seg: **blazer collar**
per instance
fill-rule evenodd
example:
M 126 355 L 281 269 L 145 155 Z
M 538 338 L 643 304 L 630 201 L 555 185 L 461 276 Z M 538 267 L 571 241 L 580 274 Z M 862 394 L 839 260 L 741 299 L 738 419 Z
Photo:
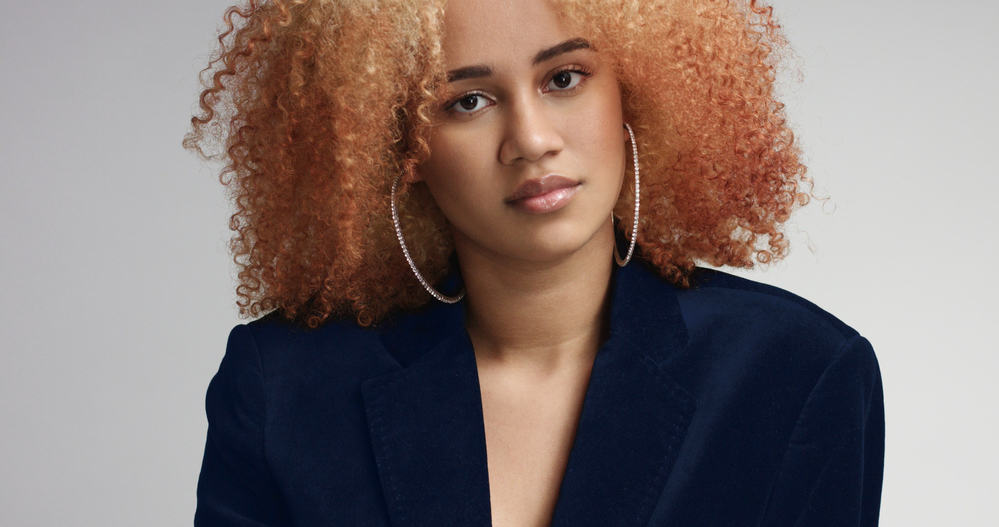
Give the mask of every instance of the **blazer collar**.
M 596 355 L 551 526 L 570 526 L 595 523 L 628 526 L 645 525 L 668 477 L 694 408 L 694 398 L 668 375 L 670 358 L 687 343 L 687 334 L 673 287 L 636 257 L 626 268 L 616 268 L 612 276 L 609 336 Z M 381 332 L 383 345 L 400 361 L 401 369 L 363 381 L 362 390 L 374 454 L 389 512 L 394 526 L 489 525 L 491 520 L 482 403 L 473 348 L 464 326 L 463 305 L 438 304 L 402 317 Z M 454 290 L 462 282 L 456 271 L 445 280 L 444 290 Z

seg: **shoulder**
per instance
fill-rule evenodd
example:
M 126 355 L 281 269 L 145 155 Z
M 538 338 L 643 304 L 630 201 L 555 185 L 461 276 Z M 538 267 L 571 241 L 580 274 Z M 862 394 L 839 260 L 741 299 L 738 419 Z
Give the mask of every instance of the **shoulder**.
M 260 318 L 237 325 L 231 329 L 226 354 L 241 358 L 242 362 L 254 364 L 266 386 L 296 384 L 304 380 L 311 379 L 317 382 L 335 380 L 367 370 L 373 363 L 386 362 L 384 350 L 376 330 L 362 327 L 351 321 L 343 320 L 330 320 L 316 328 L 309 328 L 288 320 L 275 311 Z
M 358 325 L 354 319 L 330 319 L 316 328 L 309 328 L 289 320 L 275 311 L 255 320 L 234 326 L 230 332 L 227 354 L 241 357 L 248 362 L 256 361 L 264 377 L 279 381 L 283 378 L 322 377 L 328 381 L 349 383 L 373 374 L 403 367 L 420 357 L 442 340 L 461 328 L 462 314 L 460 305 L 435 305 L 431 304 L 420 309 L 396 313 L 374 326 L 366 327 Z
M 691 288 L 677 290 L 677 300 L 691 340 L 716 349 L 718 354 L 739 361 L 751 355 L 768 363 L 821 372 L 830 364 L 843 360 L 845 355 L 853 355 L 852 359 L 875 368 L 877 363 L 870 343 L 854 328 L 814 303 L 786 290 L 713 269 L 698 268 L 693 275 Z
M 679 290 L 678 297 L 684 317 L 688 324 L 722 323 L 740 325 L 750 325 L 762 330 L 807 332 L 820 335 L 835 341 L 846 340 L 859 334 L 856 330 L 832 314 L 810 301 L 784 289 L 712 269 L 698 268 L 693 275 L 690 288 Z
M 728 397 L 750 400 L 766 412 L 758 417 L 763 423 L 777 415 L 791 424 L 808 402 L 827 415 L 847 411 L 841 403 L 850 398 L 862 408 L 879 399 L 881 391 L 880 367 L 872 344 L 854 328 L 814 303 L 786 290 L 716 270 L 698 269 L 693 276 L 692 287 L 675 291 L 688 336 L 687 346 L 676 355 L 676 375 L 703 405 L 710 407 L 713 401 L 728 401 L 719 407 L 742 404 L 729 401 Z
M 294 351 L 298 348 L 320 345 L 325 341 L 347 344 L 353 344 L 372 338 L 373 333 L 370 329 L 361 327 L 352 321 L 332 319 L 316 328 L 309 328 L 300 324 L 287 319 L 276 311 L 271 312 L 259 318 L 235 327 L 234 331 L 241 326 L 245 326 L 246 330 L 263 350 L 281 349 L 287 351 Z

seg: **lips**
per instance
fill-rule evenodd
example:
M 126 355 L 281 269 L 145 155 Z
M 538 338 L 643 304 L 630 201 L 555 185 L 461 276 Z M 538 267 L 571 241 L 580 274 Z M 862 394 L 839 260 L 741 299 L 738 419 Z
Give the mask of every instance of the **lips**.
M 562 176 L 554 174 L 550 174 L 541 178 L 533 179 L 521 183 L 505 201 L 511 203 L 544 195 L 557 190 L 573 187 L 580 185 L 578 181 Z
M 545 214 L 554 212 L 568 205 L 580 187 L 580 182 L 569 178 L 553 174 L 549 174 L 539 179 L 532 179 L 521 183 L 506 200 L 507 204 L 523 212 L 534 214 Z

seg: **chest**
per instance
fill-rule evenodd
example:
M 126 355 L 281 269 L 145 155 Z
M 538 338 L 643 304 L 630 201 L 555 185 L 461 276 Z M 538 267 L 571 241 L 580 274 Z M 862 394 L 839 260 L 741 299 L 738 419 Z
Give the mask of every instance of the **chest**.
M 493 527 L 542 527 L 550 524 L 575 436 L 589 375 L 588 368 L 542 382 L 529 382 L 511 379 L 500 374 L 485 373 L 480 377 L 486 445 L 491 516 Z

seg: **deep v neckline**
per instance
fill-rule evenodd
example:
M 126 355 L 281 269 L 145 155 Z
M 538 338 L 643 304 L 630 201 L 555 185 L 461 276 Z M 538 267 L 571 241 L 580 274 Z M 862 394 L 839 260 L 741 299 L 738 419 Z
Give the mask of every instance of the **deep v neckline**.
M 609 337 L 597 351 L 583 400 L 581 412 L 552 517 L 552 527 L 592 524 L 595 518 L 613 518 L 613 525 L 643 526 L 667 478 L 694 409 L 694 399 L 669 376 L 669 358 L 686 344 L 686 332 L 672 286 L 633 260 L 629 267 L 616 269 L 612 291 Z M 487 525 L 491 524 L 486 444 L 481 393 L 475 357 L 460 305 L 437 305 L 384 333 L 383 342 L 393 355 L 407 359 L 397 370 L 364 380 L 362 388 L 374 456 L 393 525 Z

